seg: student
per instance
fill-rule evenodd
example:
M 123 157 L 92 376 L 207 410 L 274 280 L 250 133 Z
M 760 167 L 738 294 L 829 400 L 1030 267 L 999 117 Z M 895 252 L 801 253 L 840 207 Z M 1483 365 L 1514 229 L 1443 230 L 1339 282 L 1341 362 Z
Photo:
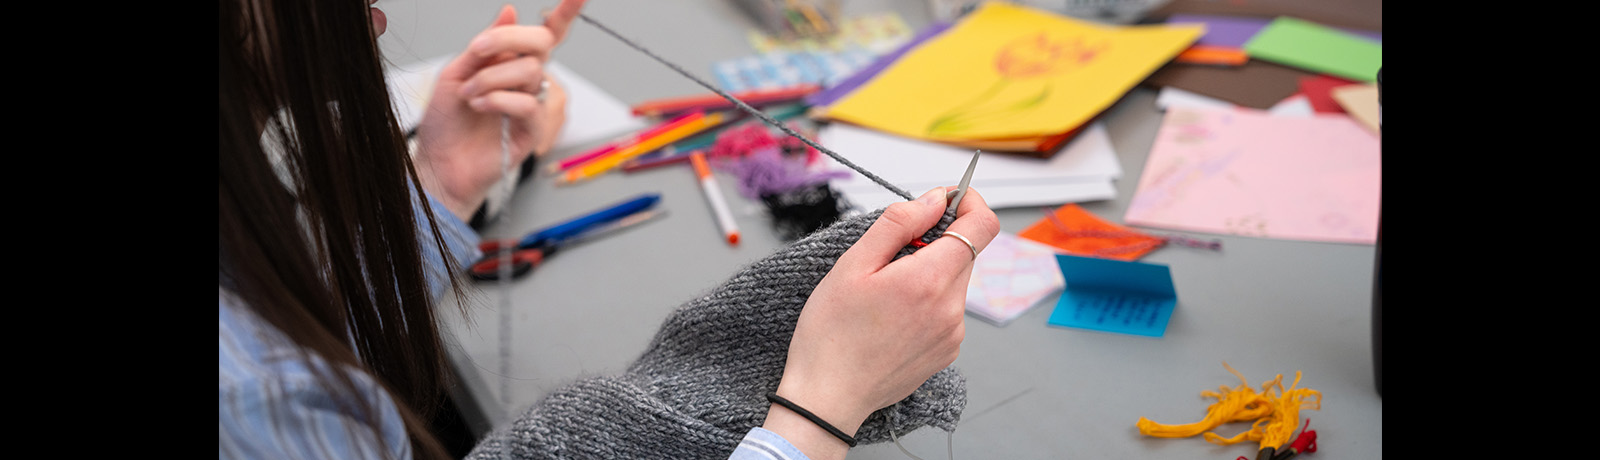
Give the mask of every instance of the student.
M 583 0 L 565 0 L 537 26 L 520 24 L 509 6 L 442 71 L 417 134 L 416 152 L 410 152 L 388 99 L 376 38 L 385 29 L 384 16 L 365 1 L 223 0 L 219 7 L 219 458 L 444 458 L 448 455 L 428 426 L 446 400 L 448 366 L 434 311 L 436 296 L 451 293 L 466 304 L 461 265 L 477 256 L 478 237 L 465 223 L 502 174 L 501 119 L 509 118 L 516 165 L 530 152 L 548 150 L 562 123 L 565 100 L 558 84 L 545 85 L 541 69 L 583 5 Z M 971 260 L 998 233 L 998 222 L 974 189 L 948 228 L 971 239 L 940 238 L 911 256 L 890 262 L 895 251 L 939 221 L 945 205 L 942 188 L 884 210 L 836 262 L 807 299 L 794 330 L 777 393 L 850 435 L 873 412 L 903 399 L 956 358 L 964 332 L 961 315 Z M 752 449 L 793 458 L 843 458 L 849 446 L 818 424 L 775 403 L 760 426 L 731 455 L 766 457 Z

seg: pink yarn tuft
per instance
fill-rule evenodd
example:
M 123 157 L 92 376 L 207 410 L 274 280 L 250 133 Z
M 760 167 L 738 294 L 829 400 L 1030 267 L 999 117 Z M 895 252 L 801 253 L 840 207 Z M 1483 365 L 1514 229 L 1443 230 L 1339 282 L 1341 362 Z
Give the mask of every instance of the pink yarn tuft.
M 740 126 L 731 128 L 719 134 L 709 152 L 711 158 L 723 159 L 744 157 L 759 150 L 770 148 L 781 148 L 783 152 L 793 156 L 804 151 L 805 164 L 812 165 L 820 158 L 820 152 L 798 139 L 791 136 L 776 136 L 765 126 L 758 123 L 750 123 Z M 792 123 L 788 127 L 799 132 L 798 126 Z
M 779 147 L 778 141 L 768 133 L 764 125 L 752 123 L 734 127 L 728 129 L 718 135 L 709 152 L 709 157 L 717 159 L 730 159 L 742 157 L 760 149 L 775 148 Z
M 732 173 L 739 178 L 739 188 L 742 195 L 753 200 L 759 200 L 764 195 L 773 195 L 796 191 L 836 178 L 850 176 L 847 171 L 812 172 L 808 168 L 820 158 L 820 152 L 792 136 L 775 136 L 765 124 L 749 123 L 740 126 L 732 127 L 719 134 L 708 152 L 709 157 L 713 158 L 718 169 Z M 798 127 L 790 124 L 791 130 Z

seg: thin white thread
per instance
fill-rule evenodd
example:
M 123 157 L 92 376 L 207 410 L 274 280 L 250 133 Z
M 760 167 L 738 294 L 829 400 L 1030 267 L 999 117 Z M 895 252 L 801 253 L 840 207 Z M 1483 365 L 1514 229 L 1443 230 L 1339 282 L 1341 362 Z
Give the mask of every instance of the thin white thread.
M 509 412 L 511 407 L 510 384 L 510 348 L 512 296 L 512 251 L 515 247 L 501 247 L 499 274 L 502 300 L 500 311 L 499 337 L 500 393 L 503 411 Z M 509 184 L 512 179 L 512 172 L 510 154 L 511 145 L 509 116 L 501 115 L 501 154 L 503 176 L 501 180 L 502 184 Z M 509 193 L 505 198 L 507 202 L 501 205 L 502 220 L 510 221 Z M 511 443 L 504 443 L 502 452 L 504 458 L 511 458 Z M 515 244 L 508 239 L 501 244 Z
M 895 431 L 896 421 L 899 412 L 898 409 L 899 404 L 898 402 L 889 408 L 887 430 L 888 430 L 892 440 L 899 450 L 909 457 L 916 460 L 924 460 L 910 452 L 901 444 Z
M 894 428 L 896 424 L 894 419 L 897 418 L 899 402 L 890 407 L 888 415 L 889 422 L 887 428 L 893 442 L 902 453 L 911 458 L 917 460 L 924 460 L 919 457 L 909 452 L 900 442 Z M 953 430 L 947 433 L 947 452 L 949 460 L 954 460 L 953 449 Z
M 953 449 L 953 430 L 947 433 L 947 452 L 949 460 L 954 460 Z
M 898 438 L 895 434 L 893 427 L 891 426 L 889 429 L 892 439 L 897 447 L 907 456 L 913 459 L 918 460 L 924 460 L 919 457 L 909 452 L 900 442 Z

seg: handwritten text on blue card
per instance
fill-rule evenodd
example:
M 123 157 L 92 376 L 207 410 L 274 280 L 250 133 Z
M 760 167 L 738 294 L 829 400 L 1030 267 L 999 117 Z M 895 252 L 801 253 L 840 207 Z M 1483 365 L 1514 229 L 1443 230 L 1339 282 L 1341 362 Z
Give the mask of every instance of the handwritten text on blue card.
M 1048 322 L 1054 325 L 1154 337 L 1162 336 L 1177 302 L 1168 266 L 1085 257 L 1057 255 L 1057 261 L 1062 270 L 1066 286 Z

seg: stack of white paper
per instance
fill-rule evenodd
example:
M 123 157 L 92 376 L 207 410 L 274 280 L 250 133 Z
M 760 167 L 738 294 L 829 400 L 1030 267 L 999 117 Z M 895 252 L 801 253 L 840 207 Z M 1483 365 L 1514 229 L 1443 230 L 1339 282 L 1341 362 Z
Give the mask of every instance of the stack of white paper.
M 1121 168 L 1103 125 L 1097 121 L 1050 159 L 1042 159 L 986 152 L 979 160 L 970 184 L 993 209 L 1033 206 L 1056 206 L 1068 203 L 1112 199 L 1116 194 L 1113 181 L 1121 176 Z M 904 138 L 842 123 L 834 123 L 820 130 L 818 142 L 856 164 L 916 196 L 936 187 L 957 185 L 971 160 L 973 150 Z M 832 180 L 832 185 L 862 210 L 878 209 L 903 199 L 861 175 L 852 172 L 850 178 Z M 825 155 L 828 170 L 850 170 Z

